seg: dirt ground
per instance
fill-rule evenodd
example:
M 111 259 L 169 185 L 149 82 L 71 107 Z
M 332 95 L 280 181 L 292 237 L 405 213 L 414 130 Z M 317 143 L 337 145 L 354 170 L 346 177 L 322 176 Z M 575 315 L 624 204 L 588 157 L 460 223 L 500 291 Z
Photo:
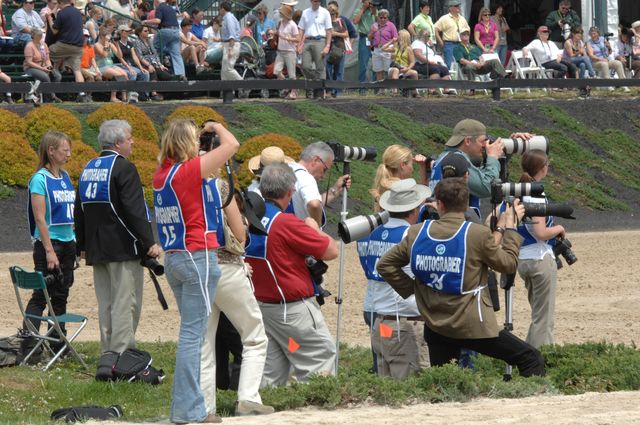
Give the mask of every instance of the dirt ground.
M 637 285 L 640 268 L 640 230 L 614 232 L 574 233 L 570 235 L 579 262 L 570 267 L 565 265 L 559 273 L 557 296 L 555 337 L 557 343 L 576 343 L 591 341 L 631 344 L 640 342 L 640 290 Z M 225 422 L 254 424 L 305 423 L 337 424 L 346 421 L 353 423 L 371 423 L 371 417 L 377 417 L 376 423 L 424 424 L 437 423 L 459 424 L 498 423 L 564 424 L 623 424 L 640 423 L 640 409 L 637 404 L 638 393 L 618 393 L 614 394 L 589 394 L 573 397 L 553 397 L 545 396 L 514 400 L 498 400 L 482 399 L 463 404 L 449 403 L 435 405 L 425 404 L 396 409 L 374 406 L 330 411 L 311 409 L 279 413 L 268 418 L 252 419 L 225 419 Z M 345 246 L 346 254 L 340 340 L 349 344 L 368 345 L 368 332 L 362 318 L 362 300 L 365 288 L 365 280 L 356 255 L 355 245 Z M 143 314 L 137 335 L 141 341 L 164 341 L 177 339 L 179 320 L 171 292 L 165 281 L 160 279 L 170 307 L 168 311 L 161 310 L 151 281 L 146 285 Z M 80 339 L 99 340 L 97 311 L 90 267 L 82 266 L 76 273 L 76 280 L 69 299 L 69 311 L 87 315 L 91 320 Z M 20 325 L 15 298 L 6 285 L 5 294 L 0 300 L 0 335 L 12 335 Z M 530 312 L 522 282 L 518 277 L 515 291 L 514 316 L 515 334 L 525 337 Z M 32 268 L 31 254 L 26 252 L 0 254 L 0 270 L 6 270 L 11 264 Z M 326 286 L 335 296 L 338 292 L 338 260 L 332 263 L 326 279 Z M 322 308 L 330 328 L 336 332 L 337 305 L 331 301 Z M 3 272 L 3 280 L 9 285 L 9 273 Z

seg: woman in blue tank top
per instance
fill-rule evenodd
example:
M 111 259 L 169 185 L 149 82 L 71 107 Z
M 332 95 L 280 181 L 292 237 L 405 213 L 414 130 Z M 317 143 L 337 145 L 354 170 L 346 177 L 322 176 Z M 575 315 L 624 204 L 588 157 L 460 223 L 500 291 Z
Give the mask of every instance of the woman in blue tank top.
M 33 246 L 33 255 L 35 270 L 41 272 L 46 276 L 53 274 L 56 278 L 47 288 L 50 295 L 54 311 L 48 313 L 58 315 L 65 314 L 69 290 L 74 280 L 73 272 L 76 252 L 73 214 L 75 198 L 75 192 L 68 174 L 64 171 L 63 167 L 71 156 L 71 141 L 65 133 L 50 131 L 43 136 L 39 149 L 39 163 L 36 172 L 29 181 L 29 196 L 28 217 Z M 46 300 L 42 290 L 35 290 L 26 308 L 26 313 L 41 316 L 46 306 Z M 27 347 L 35 345 L 36 341 L 28 338 L 23 344 Z M 31 324 L 39 330 L 40 321 L 31 320 Z M 60 326 L 64 331 L 64 323 Z M 57 351 L 58 347 L 52 347 Z
M 564 237 L 565 230 L 562 225 L 553 225 L 553 217 L 535 217 L 532 224 L 519 224 L 518 231 L 523 235 L 524 240 L 520 249 L 518 271 L 525 283 L 531 308 L 531 323 L 526 340 L 530 344 L 537 348 L 546 344 L 553 344 L 553 337 L 556 283 L 557 279 L 557 268 L 551 244 L 548 243 L 558 237 Z M 540 150 L 532 150 L 522 156 L 522 174 L 519 182 L 539 182 L 547 175 L 549 163 L 546 153 Z M 535 198 L 524 196 L 522 202 L 547 202 L 547 197 Z

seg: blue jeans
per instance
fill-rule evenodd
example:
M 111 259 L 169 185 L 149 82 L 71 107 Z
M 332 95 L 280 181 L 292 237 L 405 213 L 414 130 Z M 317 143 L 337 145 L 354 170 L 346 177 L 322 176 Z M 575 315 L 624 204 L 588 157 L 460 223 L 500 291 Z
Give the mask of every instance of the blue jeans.
M 443 48 L 443 58 L 448 68 L 451 69 L 451 65 L 455 60 L 453 52 L 458 43 L 450 42 L 446 42 L 445 40 Z
M 14 43 L 14 40 L 11 38 L 7 38 L 9 39 L 0 39 L 0 52 L 10 51 Z
M 367 37 L 360 35 L 358 42 L 358 65 L 359 69 L 358 74 L 358 78 L 359 82 L 363 83 L 367 81 L 367 71 L 369 62 L 371 58 L 371 51 L 366 44 Z
M 158 52 L 162 52 L 163 55 L 169 55 L 171 59 L 173 71 L 173 75 L 185 76 L 185 69 L 180 47 L 180 37 L 179 39 L 180 30 L 178 29 L 163 28 L 159 30 L 158 36 L 154 38 L 154 46 Z
M 208 323 L 208 310 L 213 304 L 216 289 L 221 273 L 217 263 L 216 250 L 207 251 L 201 250 L 193 253 L 183 252 L 167 253 L 165 263 L 167 279 L 174 294 L 180 314 L 180 327 L 173 386 L 170 416 L 172 422 L 178 423 L 201 422 L 207 415 L 204 398 L 200 385 L 200 364 L 201 350 Z M 207 276 L 207 258 L 208 260 L 208 281 L 205 286 L 205 280 Z M 208 292 L 208 303 L 205 297 L 205 288 Z
M 150 81 L 150 75 L 147 73 L 143 73 L 140 69 L 135 66 L 130 64 L 132 71 L 130 72 L 128 68 L 121 64 L 117 64 L 115 65 L 127 72 L 129 82 L 130 81 L 141 81 L 146 82 Z
M 506 66 L 506 62 L 505 64 L 508 47 L 505 43 L 505 45 L 498 45 L 496 50 L 496 54 L 497 53 L 501 63 L 505 66 Z
M 325 58 L 325 62 L 326 78 L 327 80 L 340 81 L 344 81 L 344 75 L 345 57 L 343 56 L 338 64 L 330 64 Z M 331 89 L 331 95 L 336 96 L 342 92 L 342 89 Z
M 583 56 L 574 56 L 569 60 L 580 69 L 579 74 L 580 78 L 586 78 L 588 71 L 588 76 L 595 77 L 595 72 L 592 66 L 592 63 L 589 57 Z

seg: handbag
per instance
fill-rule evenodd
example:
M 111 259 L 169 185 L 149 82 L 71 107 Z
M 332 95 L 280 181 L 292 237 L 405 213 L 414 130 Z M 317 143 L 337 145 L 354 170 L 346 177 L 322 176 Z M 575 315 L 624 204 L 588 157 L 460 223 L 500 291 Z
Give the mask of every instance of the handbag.
M 332 44 L 327 58 L 327 62 L 334 65 L 338 64 L 341 61 L 344 56 L 344 47 L 340 47 L 335 44 Z

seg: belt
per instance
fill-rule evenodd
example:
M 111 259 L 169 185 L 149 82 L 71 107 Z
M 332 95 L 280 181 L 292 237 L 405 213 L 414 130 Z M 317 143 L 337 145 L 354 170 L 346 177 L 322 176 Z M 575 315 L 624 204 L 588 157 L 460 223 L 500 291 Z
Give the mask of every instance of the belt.
M 160 29 L 177 29 L 180 27 L 176 26 L 162 26 L 164 27 L 160 27 Z
M 362 37 L 368 37 L 368 34 L 359 32 L 359 36 Z
M 266 304 L 274 304 L 272 305 L 281 304 L 289 304 L 302 301 L 307 299 L 314 298 L 312 297 L 304 297 L 294 300 L 292 300 L 284 302 L 282 300 L 278 301 L 265 301 L 257 300 L 261 303 Z
M 460 42 L 458 41 L 444 41 L 445 44 L 460 44 Z
M 314 40 L 318 41 L 319 40 L 327 38 L 323 36 L 315 36 L 313 37 L 305 37 L 306 40 Z
M 424 321 L 424 318 L 421 316 L 411 316 L 407 317 L 403 316 L 399 316 L 400 319 L 404 319 L 408 321 Z M 377 316 L 380 317 L 382 321 L 383 320 L 396 320 L 396 316 L 394 315 L 380 315 L 382 316 Z

